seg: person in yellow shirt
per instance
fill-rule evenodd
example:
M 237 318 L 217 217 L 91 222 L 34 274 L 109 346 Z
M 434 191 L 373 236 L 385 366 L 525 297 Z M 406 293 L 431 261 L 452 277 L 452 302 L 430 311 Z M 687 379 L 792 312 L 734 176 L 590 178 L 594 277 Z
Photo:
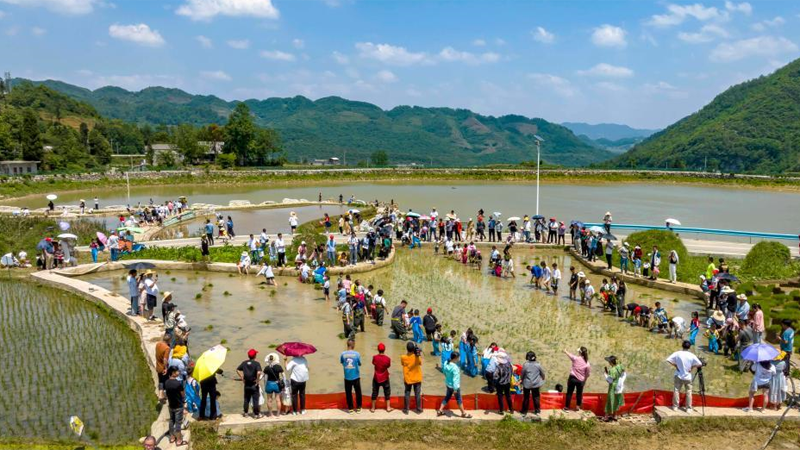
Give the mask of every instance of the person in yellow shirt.
M 714 275 L 716 270 L 716 267 L 714 263 L 714 259 L 711 255 L 708 258 L 709 263 L 707 267 L 706 274 L 705 272 L 706 279 L 710 281 Z
M 413 387 L 415 397 L 415 410 L 418 414 L 423 412 L 421 397 L 421 386 L 423 377 L 422 368 L 422 361 L 421 350 L 417 345 L 412 342 L 407 342 L 407 355 L 401 356 L 401 363 L 403 372 L 405 393 L 403 413 L 408 414 L 410 407 L 410 394 Z

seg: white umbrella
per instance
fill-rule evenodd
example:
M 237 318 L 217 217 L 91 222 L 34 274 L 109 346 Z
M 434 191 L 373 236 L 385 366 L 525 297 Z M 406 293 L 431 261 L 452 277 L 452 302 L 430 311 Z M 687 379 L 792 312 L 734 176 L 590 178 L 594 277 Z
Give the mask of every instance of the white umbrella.
M 69 222 L 64 221 L 60 221 L 58 225 L 59 225 L 59 227 L 62 231 L 66 231 L 70 229 L 71 226 Z
M 605 230 L 602 228 L 598 226 L 594 226 L 590 228 L 590 231 L 596 233 L 605 233 Z
M 499 218 L 502 215 L 501 212 L 494 212 L 493 214 L 494 216 Z
M 670 225 L 680 226 L 681 224 L 681 222 L 676 219 L 672 218 L 665 219 L 667 224 Z
M 513 221 L 521 220 L 521 218 L 516 216 L 515 216 L 511 216 L 513 217 L 510 217 L 506 220 Z
M 59 234 L 57 237 L 61 239 L 75 239 L 79 238 L 74 234 L 70 233 L 61 233 L 63 234 Z
M 360 210 L 356 209 L 350 209 L 348 212 L 353 214 L 360 213 Z
M 58 198 L 57 195 L 53 194 L 50 194 L 46 196 L 46 200 L 47 199 L 52 201 L 57 199 Z

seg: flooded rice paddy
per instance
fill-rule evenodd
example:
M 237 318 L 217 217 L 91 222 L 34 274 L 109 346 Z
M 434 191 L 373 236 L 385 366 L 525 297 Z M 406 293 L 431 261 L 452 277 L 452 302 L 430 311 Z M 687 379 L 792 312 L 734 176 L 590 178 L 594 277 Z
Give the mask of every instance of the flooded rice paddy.
M 4 374 L 0 379 L 0 436 L 7 438 L 32 438 L 48 440 L 74 439 L 69 427 L 69 417 L 76 414 L 85 422 L 87 435 L 93 439 L 108 443 L 133 442 L 146 433 L 156 415 L 153 382 L 137 336 L 121 321 L 99 307 L 71 294 L 22 281 L 1 281 L 0 286 L 0 346 L 3 350 L 2 366 Z
M 354 277 L 385 291 L 390 310 L 404 298 L 423 313 L 430 305 L 446 330 L 473 328 L 484 346 L 493 341 L 506 348 L 516 362 L 522 362 L 525 351 L 534 350 L 548 373 L 546 388 L 551 390 L 557 383 L 566 384 L 570 363 L 562 353 L 563 348 L 575 352 L 580 345 L 588 347 L 595 372 L 588 382 L 587 391 L 604 392 L 607 386 L 602 376 L 603 356 L 616 354 L 629 369 L 627 390 L 671 389 L 672 371 L 663 359 L 680 346 L 678 342 L 630 325 L 597 308 L 590 309 L 567 299 L 566 280 L 558 297 L 530 288 L 524 269 L 526 263 L 541 261 L 556 262 L 567 272 L 572 262 L 567 254 L 554 250 L 514 250 L 518 275 L 516 279 L 500 279 L 432 253 L 431 246 L 420 250 L 400 250 L 393 266 Z M 223 341 L 231 350 L 224 366 L 228 378 L 221 381 L 223 409 L 227 412 L 239 411 L 242 385 L 231 380 L 237 366 L 251 347 L 260 350 L 260 360 L 276 345 L 285 341 L 304 341 L 314 344 L 320 350 L 309 358 L 311 376 L 309 392 L 326 393 L 343 391 L 342 370 L 337 358 L 345 346 L 339 314 L 323 299 L 322 292 L 291 278 L 279 278 L 279 287 L 265 286 L 260 278 L 216 273 L 171 271 L 160 273 L 160 289 L 174 291 L 175 301 L 191 325 L 190 352 L 196 357 L 206 348 Z M 398 357 L 405 352 L 405 342 L 390 338 L 388 316 L 383 328 L 369 322 L 364 333 L 358 335 L 356 349 L 362 353 L 364 386 L 366 393 L 373 372 L 369 362 L 377 344 L 383 341 L 395 364 L 392 368 L 392 389 L 395 394 L 402 393 L 402 375 Z M 729 369 L 734 364 L 720 356 L 707 356 L 706 381 L 709 395 L 744 396 L 750 379 Z M 660 300 L 670 314 L 689 319 L 691 312 L 703 308 L 698 301 L 690 297 L 629 285 L 627 302 L 651 304 Z M 440 395 L 444 392 L 443 376 L 434 368 L 439 359 L 427 355 L 424 365 L 424 393 Z M 126 289 L 121 272 L 90 275 L 83 278 L 122 294 Z M 464 393 L 477 393 L 484 384 L 480 378 L 463 377 Z M 705 339 L 698 338 L 699 354 L 705 355 Z M 599 286 L 600 277 L 590 276 L 595 286 Z M 431 351 L 430 343 L 424 343 L 425 355 Z

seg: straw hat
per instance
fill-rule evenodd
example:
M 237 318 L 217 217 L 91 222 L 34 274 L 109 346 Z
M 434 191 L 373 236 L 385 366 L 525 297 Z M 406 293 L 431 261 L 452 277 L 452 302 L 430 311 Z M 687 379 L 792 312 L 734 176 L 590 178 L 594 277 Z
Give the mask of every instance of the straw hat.
M 714 321 L 718 321 L 721 322 L 725 321 L 725 317 L 721 310 L 715 310 L 711 317 Z
M 742 293 L 743 294 L 738 294 L 737 297 L 738 300 L 747 300 L 747 296 L 746 295 Z
M 721 293 L 724 294 L 730 294 L 735 292 L 736 291 L 728 286 L 724 286 L 721 290 Z
M 271 359 L 272 357 L 273 364 L 277 364 L 280 365 L 280 356 L 277 352 L 273 352 L 268 354 L 267 354 L 264 359 L 265 363 L 269 364 L 270 357 Z
M 247 251 L 243 251 L 241 255 L 242 256 L 247 256 L 248 252 L 247 254 Z
M 581 278 L 585 278 L 585 273 L 581 271 L 577 273 L 577 276 Z
M 154 274 L 153 270 L 147 269 L 144 274 L 145 276 L 149 276 Z
M 169 298 L 172 298 L 172 292 L 170 291 L 165 291 L 163 294 L 163 299 L 165 300 Z

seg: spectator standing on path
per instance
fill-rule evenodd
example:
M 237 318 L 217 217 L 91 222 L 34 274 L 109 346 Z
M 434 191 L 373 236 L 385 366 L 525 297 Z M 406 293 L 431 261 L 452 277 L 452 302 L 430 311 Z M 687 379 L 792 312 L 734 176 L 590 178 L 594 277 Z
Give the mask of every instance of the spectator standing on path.
M 248 359 L 242 362 L 237 368 L 237 373 L 241 379 L 243 384 L 244 397 L 243 408 L 243 417 L 247 417 L 249 412 L 249 406 L 252 402 L 253 412 L 253 418 L 257 419 L 260 418 L 260 407 L 259 403 L 260 395 L 258 383 L 262 374 L 262 368 L 260 364 L 256 359 L 258 352 L 254 349 L 250 349 L 247 353 Z
M 164 384 L 167 380 L 167 371 L 170 349 L 169 343 L 171 342 L 172 338 L 169 334 L 164 334 L 161 341 L 156 344 L 155 349 L 156 370 L 158 378 L 159 400 L 161 402 L 165 401 L 164 390 Z
M 182 382 L 178 379 L 179 371 L 177 367 L 170 367 L 167 372 L 169 378 L 164 384 L 169 410 L 169 427 L 168 432 L 170 435 L 169 443 L 174 443 L 177 447 L 186 446 L 187 442 L 182 439 L 182 434 L 181 430 L 183 423 L 185 394 Z
M 379 343 L 377 347 L 378 354 L 373 356 L 372 363 L 375 369 L 372 384 L 372 391 L 370 412 L 374 412 L 380 388 L 383 388 L 384 397 L 386 405 L 386 411 L 391 413 L 392 409 L 390 403 L 391 391 L 389 373 L 389 369 L 391 366 L 391 359 L 384 354 L 386 349 L 384 343 Z
M 328 240 L 326 244 L 326 250 L 328 262 L 329 266 L 335 267 L 336 261 L 336 244 L 335 239 L 333 234 L 330 234 Z
M 501 416 L 504 412 L 504 405 L 503 401 L 505 397 L 509 413 L 513 415 L 514 411 L 510 391 L 513 373 L 513 369 L 506 353 L 502 351 L 496 355 L 497 365 L 494 374 L 494 385 L 497 391 L 498 407 L 498 411 Z
M 444 409 L 451 398 L 455 397 L 462 418 L 471 418 L 472 416 L 464 411 L 460 385 L 461 369 L 458 363 L 460 356 L 457 351 L 451 354 L 449 360 L 444 363 L 442 370 L 445 377 L 446 393 L 442 402 L 436 410 L 437 417 L 444 415 Z
M 344 378 L 345 392 L 348 409 L 348 413 L 352 414 L 353 412 L 360 413 L 362 408 L 362 393 L 360 379 L 360 371 L 361 361 L 360 354 L 354 350 L 355 343 L 355 339 L 348 339 L 347 344 L 347 350 L 340 355 L 340 363 L 342 364 L 344 372 Z M 354 411 L 353 392 L 355 390 L 355 409 Z
M 674 250 L 672 250 L 669 255 L 668 260 L 669 258 L 669 279 L 671 283 L 676 283 L 677 279 L 677 266 L 679 262 L 679 258 L 677 252 Z
M 201 396 L 199 416 L 199 420 L 215 420 L 220 416 L 217 411 L 217 388 L 218 381 L 216 377 L 217 373 L 221 374 L 223 370 L 219 369 L 216 373 L 200 381 Z M 210 415 L 206 416 L 207 407 L 206 409 L 207 402 L 211 402 L 208 405 Z
M 545 371 L 537 360 L 536 355 L 532 350 L 526 353 L 526 361 L 522 367 L 521 376 L 521 382 L 523 389 L 523 399 L 521 413 L 523 417 L 527 415 L 529 403 L 529 398 L 532 398 L 534 410 L 534 414 L 538 416 L 541 412 L 540 401 L 540 389 L 544 384 L 546 378 Z
M 605 377 L 609 386 L 606 400 L 604 421 L 616 421 L 616 415 L 619 410 L 624 404 L 624 385 L 626 378 L 626 372 L 624 366 L 618 362 L 617 358 L 613 355 L 605 358 L 608 363 L 608 367 L 604 367 Z
M 139 309 L 139 291 L 138 286 L 137 271 L 134 269 L 130 270 L 127 278 L 127 282 L 129 290 L 131 309 L 128 315 L 134 316 L 138 315 Z
M 214 232 L 214 225 L 212 224 L 210 219 L 207 219 L 204 228 L 206 236 L 211 245 L 214 245 L 214 240 L 213 236 Z
M 286 364 L 286 371 L 289 375 L 292 399 L 291 403 L 294 414 L 306 414 L 305 403 L 305 393 L 306 385 L 309 379 L 309 374 L 307 361 L 305 357 L 299 356 L 293 358 Z
M 754 303 L 753 306 L 754 313 L 752 321 L 752 326 L 754 334 L 754 343 L 762 343 L 763 334 L 765 329 L 763 312 L 760 303 Z
M 790 362 L 793 349 L 794 335 L 795 332 L 792 326 L 792 321 L 789 319 L 784 319 L 781 323 L 781 327 L 782 329 L 779 340 L 780 344 L 780 350 L 786 353 L 785 360 L 784 374 L 788 377 L 790 373 Z
M 566 350 L 563 351 L 571 361 L 571 366 L 570 373 L 567 384 L 567 390 L 564 411 L 569 410 L 571 400 L 573 392 L 576 392 L 576 410 L 581 411 L 583 395 L 583 389 L 588 378 L 591 372 L 591 367 L 588 361 L 588 350 L 584 347 L 580 347 L 577 356 L 570 353 Z
M 108 238 L 107 242 L 107 246 L 110 252 L 111 260 L 113 262 L 117 261 L 118 257 L 119 249 L 119 238 L 114 230 Z
M 421 396 L 421 388 L 423 376 L 422 369 L 422 358 L 420 349 L 414 343 L 409 341 L 406 346 L 407 348 L 407 353 L 401 356 L 401 364 L 403 369 L 404 383 L 404 404 L 403 413 L 408 414 L 410 407 L 410 393 L 412 389 L 414 390 L 416 411 L 420 415 L 423 411 Z
M 682 388 L 685 389 L 685 412 L 692 412 L 692 370 L 702 367 L 702 364 L 698 357 L 689 351 L 691 344 L 687 339 L 682 342 L 682 350 L 673 353 L 665 360 L 676 369 L 674 376 L 674 383 L 672 409 L 677 410 L 680 406 L 680 392 Z
M 608 270 L 612 269 L 612 261 L 613 255 L 614 245 L 611 239 L 606 239 L 605 248 L 605 254 Z
M 286 251 L 285 242 L 282 233 L 278 233 L 276 238 L 274 242 L 276 249 L 278 261 L 277 263 L 278 267 L 284 267 L 286 264 Z
M 99 200 L 97 196 L 95 196 L 94 199 L 94 210 L 97 211 L 100 209 L 99 202 Z

